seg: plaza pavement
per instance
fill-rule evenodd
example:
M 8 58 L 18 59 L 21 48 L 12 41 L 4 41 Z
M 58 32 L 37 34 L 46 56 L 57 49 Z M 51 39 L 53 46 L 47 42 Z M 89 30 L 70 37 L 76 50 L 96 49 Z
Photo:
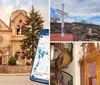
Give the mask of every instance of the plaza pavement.
M 47 84 L 43 84 L 31 81 L 29 77 L 30 76 L 23 75 L 25 76 L 16 76 L 12 75 L 14 76 L 8 75 L 4 75 L 6 76 L 0 76 L 0 85 L 45 85 Z
M 13 74 L 9 73 L 0 73 L 0 76 L 30 76 L 30 73 L 11 73 Z

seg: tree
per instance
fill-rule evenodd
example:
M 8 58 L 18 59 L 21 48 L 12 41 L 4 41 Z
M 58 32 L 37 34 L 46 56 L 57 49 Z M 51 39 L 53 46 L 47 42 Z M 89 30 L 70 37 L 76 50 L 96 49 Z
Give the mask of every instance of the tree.
M 44 22 L 43 18 L 39 12 L 40 11 L 38 11 L 35 9 L 34 9 L 33 5 L 31 10 L 31 12 L 30 10 L 28 17 L 27 15 L 26 20 L 24 24 L 23 34 L 25 37 L 21 42 L 21 44 L 22 42 L 21 47 L 25 52 L 22 57 L 24 59 L 26 55 L 26 58 L 33 58 L 33 60 L 36 52 L 36 51 L 39 38 L 40 32 L 43 28 L 43 22 Z
M 52 22 L 57 23 L 55 22 L 60 21 L 60 18 L 56 15 L 54 15 L 50 17 L 51 21 Z
M 81 23 L 86 24 L 88 24 L 86 20 L 81 20 Z

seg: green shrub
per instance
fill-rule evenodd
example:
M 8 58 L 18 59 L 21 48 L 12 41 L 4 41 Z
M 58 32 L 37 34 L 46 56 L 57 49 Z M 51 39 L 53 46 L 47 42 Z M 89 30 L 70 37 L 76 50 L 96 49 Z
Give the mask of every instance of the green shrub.
M 28 66 L 32 65 L 28 62 L 26 62 L 26 65 Z
M 16 65 L 16 58 L 14 57 L 10 57 L 8 63 L 10 65 Z
M 21 56 L 21 59 L 24 60 L 25 58 L 25 56 Z

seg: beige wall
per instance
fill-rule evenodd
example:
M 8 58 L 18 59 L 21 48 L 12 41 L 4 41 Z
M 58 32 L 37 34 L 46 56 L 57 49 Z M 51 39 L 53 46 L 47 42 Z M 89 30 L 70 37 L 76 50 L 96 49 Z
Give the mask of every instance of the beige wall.
M 8 30 L 9 27 L 1 20 L 0 21 L 0 30 Z
M 0 36 L 4 37 L 3 38 L 3 41 L 0 45 L 0 47 L 5 47 L 11 44 L 11 32 L 0 32 Z
M 12 47 L 12 56 L 15 56 L 15 52 L 17 51 L 21 51 L 21 46 L 20 48 L 21 43 L 17 41 L 11 43 Z
M 8 64 L 8 57 L 10 56 L 7 56 L 7 46 L 11 45 L 11 32 L 0 32 L 0 36 L 4 37 L 3 38 L 2 44 L 1 42 L 0 44 L 0 48 L 2 51 L 2 64 Z

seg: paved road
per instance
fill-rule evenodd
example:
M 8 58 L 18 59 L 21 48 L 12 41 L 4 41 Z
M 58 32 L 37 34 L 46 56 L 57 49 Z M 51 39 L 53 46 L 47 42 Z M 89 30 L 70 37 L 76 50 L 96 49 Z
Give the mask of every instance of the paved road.
M 0 85 L 44 85 L 44 84 L 33 82 L 29 79 L 29 76 L 0 76 Z

